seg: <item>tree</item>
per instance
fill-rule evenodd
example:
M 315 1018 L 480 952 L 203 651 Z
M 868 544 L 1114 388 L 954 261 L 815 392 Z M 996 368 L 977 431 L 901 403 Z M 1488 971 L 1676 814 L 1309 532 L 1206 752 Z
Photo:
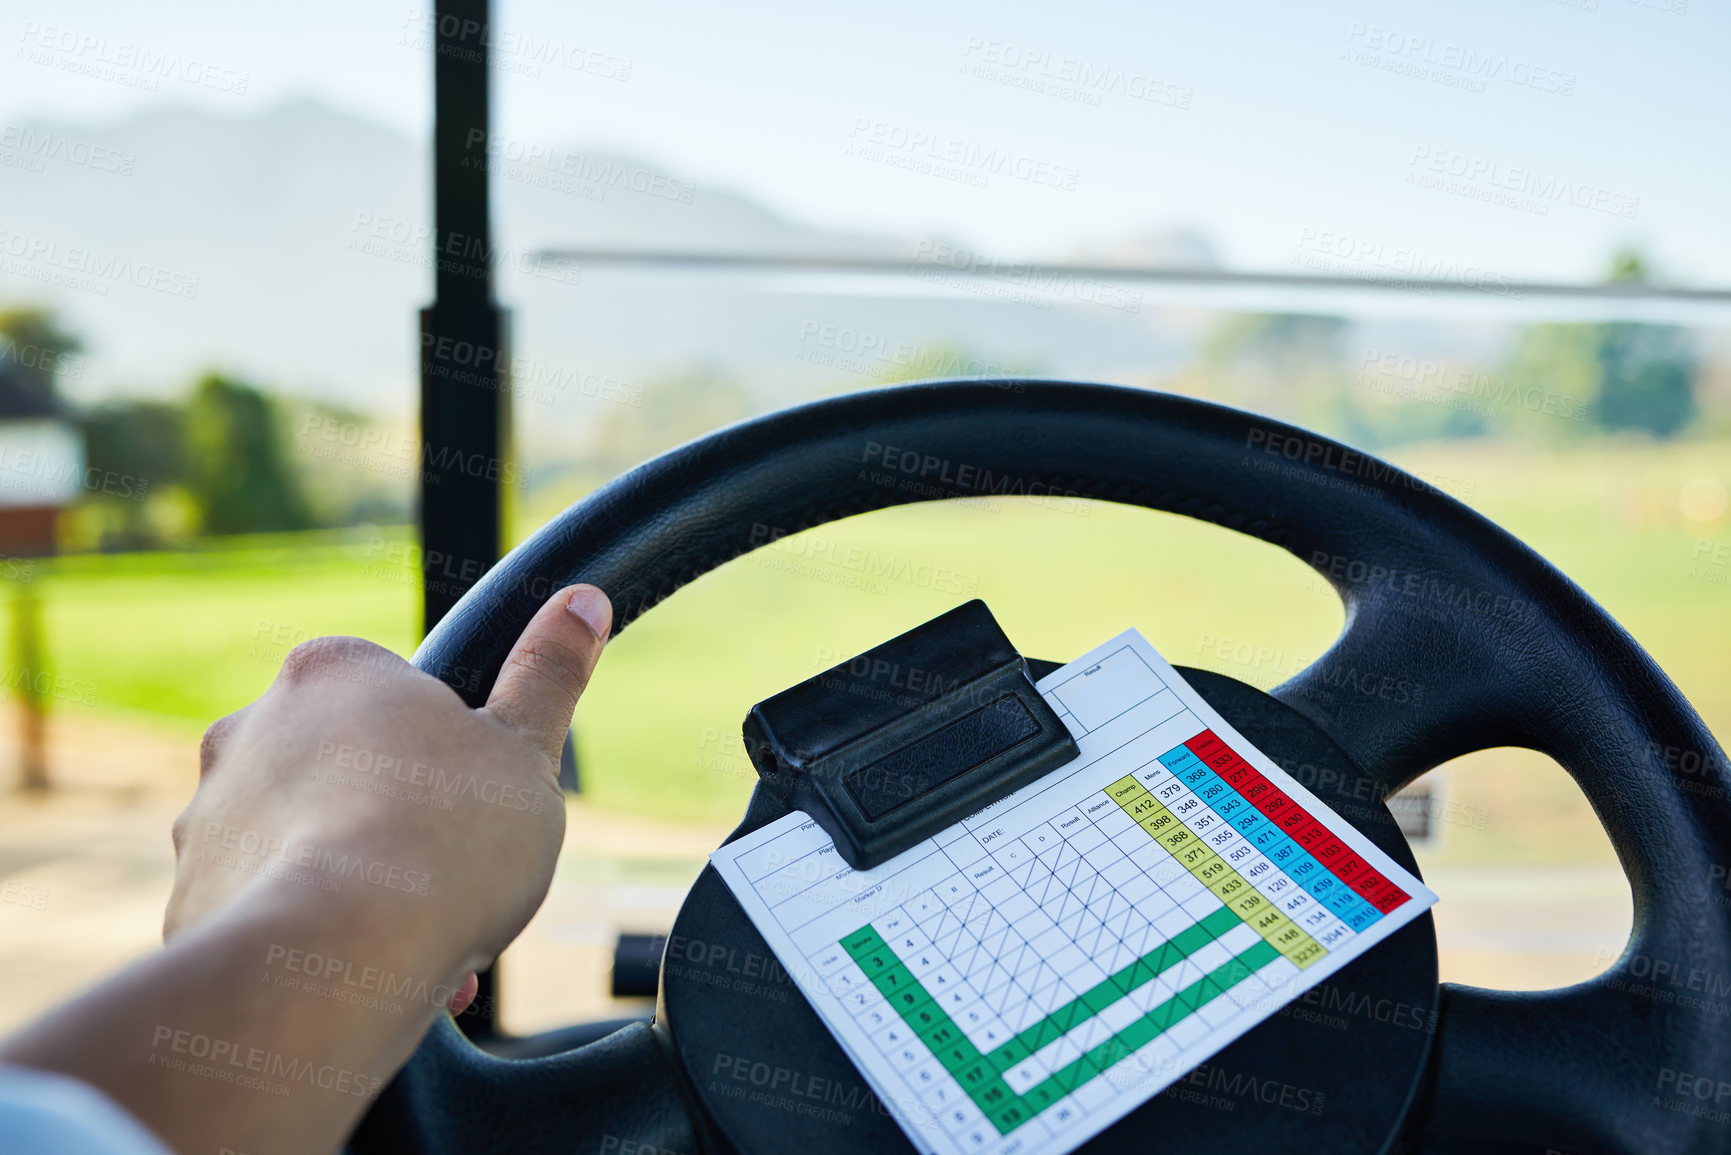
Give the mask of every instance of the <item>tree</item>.
M 1639 429 L 1663 438 L 1675 435 L 1693 419 L 1696 411 L 1695 382 L 1699 368 L 1687 332 L 1678 327 L 1616 322 L 1595 327 L 1595 355 L 1600 373 L 1597 418 L 1603 429 Z M 1612 259 L 1611 282 L 1645 282 L 1650 278 L 1647 262 L 1636 252 L 1625 250 Z
M 10 372 L 26 392 L 43 401 L 53 401 L 56 396 L 56 376 L 74 365 L 74 357 L 84 348 L 76 335 L 61 327 L 53 311 L 37 307 L 24 307 L 0 311 L 0 371 Z
M 142 479 L 152 488 L 185 483 L 191 475 L 187 441 L 187 417 L 184 405 L 173 402 L 149 400 L 111 400 L 84 412 L 81 420 L 89 466 L 118 476 Z
M 1699 367 L 1687 333 L 1678 327 L 1618 322 L 1597 326 L 1596 357 L 1600 372 L 1597 414 L 1600 426 L 1608 430 L 1638 429 L 1662 438 L 1674 437 L 1692 421 L 1696 413 L 1695 381 Z
M 1343 317 L 1326 315 L 1249 313 L 1236 315 L 1210 334 L 1201 353 L 1206 364 L 1228 369 L 1252 368 L 1278 375 L 1309 372 L 1317 368 L 1338 366 L 1346 323 Z
M 1665 439 L 1683 431 L 1697 415 L 1696 384 L 1699 373 L 1698 359 L 1688 332 L 1680 327 L 1619 321 L 1594 324 L 1548 324 L 1529 326 L 1518 337 L 1507 367 L 1507 377 L 1522 388 L 1538 388 L 1590 404 L 1589 420 L 1606 432 L 1637 430 Z M 1608 279 L 1612 282 L 1644 282 L 1650 278 L 1649 264 L 1637 253 L 1625 250 L 1614 257 Z
M 159 544 L 162 529 L 151 513 L 160 513 L 163 496 L 185 485 L 190 478 L 185 406 L 178 402 L 116 399 L 87 410 L 78 419 L 84 436 L 87 466 L 105 485 L 81 497 L 78 523 L 92 543 L 105 550 L 145 549 Z
M 1353 432 L 1357 430 L 1356 400 L 1350 393 L 1342 350 L 1349 323 L 1341 316 L 1291 313 L 1244 313 L 1231 316 L 1208 335 L 1199 352 L 1197 392 L 1235 405 L 1307 424 Z
M 1591 433 L 1597 429 L 1601 371 L 1597 353 L 1597 326 L 1565 323 L 1537 323 L 1520 328 L 1500 371 L 1488 378 L 1495 392 L 1485 403 L 1496 405 L 1496 426 L 1507 432 L 1512 425 L 1542 440 L 1563 439 Z M 1536 403 L 1523 406 L 1523 399 Z
M 47 790 L 50 786 L 46 731 L 47 696 L 43 688 L 44 666 L 41 606 L 38 591 L 27 583 L 16 584 L 12 601 L 11 655 L 13 667 L 24 675 L 14 681 L 21 709 L 21 757 L 22 785 L 28 790 Z M 0 372 L 10 378 L 24 394 L 52 409 L 57 406 L 57 378 L 81 347 L 75 335 L 60 327 L 51 310 L 27 307 L 0 311 Z
M 307 528 L 310 518 L 295 475 L 285 459 L 277 410 L 271 399 L 257 389 L 219 374 L 208 374 L 199 380 L 186 407 L 186 427 L 190 466 L 189 487 L 201 511 L 204 532 L 214 534 L 281 531 Z
M 706 367 L 668 378 L 648 388 L 642 406 L 613 406 L 595 422 L 595 439 L 585 456 L 589 464 L 610 475 L 630 468 L 668 449 L 750 416 L 758 405 L 748 389 L 717 368 Z

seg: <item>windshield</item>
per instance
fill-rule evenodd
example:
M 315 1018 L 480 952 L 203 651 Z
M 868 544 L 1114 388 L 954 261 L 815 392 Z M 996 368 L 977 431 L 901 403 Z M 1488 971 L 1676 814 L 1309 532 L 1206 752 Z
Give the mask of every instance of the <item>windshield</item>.
M 1722 211 L 1725 15 L 1681 0 L 1535 0 L 1522 6 L 1041 5 L 505 4 L 461 39 L 494 59 L 493 126 L 464 142 L 495 198 L 489 260 L 508 321 L 512 446 L 495 462 L 512 542 L 631 464 L 721 425 L 817 397 L 921 378 L 1037 376 L 1167 390 L 1276 415 L 1385 456 L 1507 527 L 1576 580 L 1637 637 L 1719 733 L 1730 725 L 1731 241 Z M 12 615 L 10 788 L 0 816 L 0 965 L 23 993 L 0 1016 L 7 1028 L 155 942 L 172 863 L 166 826 L 192 789 L 199 730 L 259 694 L 293 644 L 325 632 L 360 633 L 408 654 L 417 641 L 421 571 L 447 564 L 416 547 L 418 310 L 432 298 L 430 9 L 320 2 L 285 10 L 73 3 L 14 20 L 14 62 L 0 77 L 0 367 L 22 401 L 0 427 L 0 487 L 61 511 L 52 533 L 18 520 L 0 573 Z M 991 494 L 859 518 L 774 543 L 682 592 L 619 639 L 576 719 L 581 785 L 553 897 L 505 961 L 505 1025 L 519 1031 L 643 1010 L 609 996 L 606 976 L 619 932 L 663 933 L 704 856 L 737 820 L 754 777 L 738 734 L 750 704 L 973 596 L 985 598 L 1023 652 L 1061 662 L 1134 625 L 1171 659 L 1271 689 L 1322 653 L 1342 627 L 1340 603 L 1310 568 L 1270 547 L 1196 522 L 1074 499 Z M 1620 952 L 1631 921 L 1628 888 L 1591 811 L 1561 769 L 1531 752 L 1496 749 L 1439 769 L 1393 803 L 1436 890 L 1444 977 L 1490 986 L 1549 987 L 1597 974 Z M 1673 752 L 1685 784 L 1709 754 Z

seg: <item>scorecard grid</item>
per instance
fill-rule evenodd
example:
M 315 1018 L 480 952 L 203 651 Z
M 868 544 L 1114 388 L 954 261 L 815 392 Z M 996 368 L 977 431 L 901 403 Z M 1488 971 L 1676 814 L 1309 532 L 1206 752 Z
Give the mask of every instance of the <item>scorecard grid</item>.
M 1195 694 L 1137 651 L 1135 638 L 1111 643 L 1041 682 L 1040 688 L 1083 747 L 1083 758 L 871 872 L 852 872 L 815 824 L 790 815 L 729 859 L 744 885 L 799 958 L 796 977 L 908 1132 L 927 1150 L 982 1151 L 1013 1134 L 1020 1150 L 1065 1150 L 1131 1109 L 1201 1058 L 1291 998 L 1300 977 L 1409 902 L 1410 896 L 1229 745 L 1190 704 Z

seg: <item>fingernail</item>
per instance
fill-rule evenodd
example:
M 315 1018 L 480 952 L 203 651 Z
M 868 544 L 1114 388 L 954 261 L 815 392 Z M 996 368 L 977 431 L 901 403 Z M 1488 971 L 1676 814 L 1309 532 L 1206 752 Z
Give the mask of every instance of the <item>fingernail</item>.
M 605 639 L 610 628 L 612 615 L 609 599 L 599 588 L 586 584 L 575 587 L 567 601 L 567 609 L 585 623 L 598 638 Z

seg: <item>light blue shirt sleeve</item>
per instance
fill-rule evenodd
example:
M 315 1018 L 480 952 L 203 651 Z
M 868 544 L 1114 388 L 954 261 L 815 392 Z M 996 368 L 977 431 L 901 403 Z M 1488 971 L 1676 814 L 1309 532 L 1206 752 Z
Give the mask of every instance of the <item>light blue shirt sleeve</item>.
M 173 1155 L 155 1136 L 98 1089 L 73 1078 L 14 1066 L 0 1066 L 0 1155 Z

